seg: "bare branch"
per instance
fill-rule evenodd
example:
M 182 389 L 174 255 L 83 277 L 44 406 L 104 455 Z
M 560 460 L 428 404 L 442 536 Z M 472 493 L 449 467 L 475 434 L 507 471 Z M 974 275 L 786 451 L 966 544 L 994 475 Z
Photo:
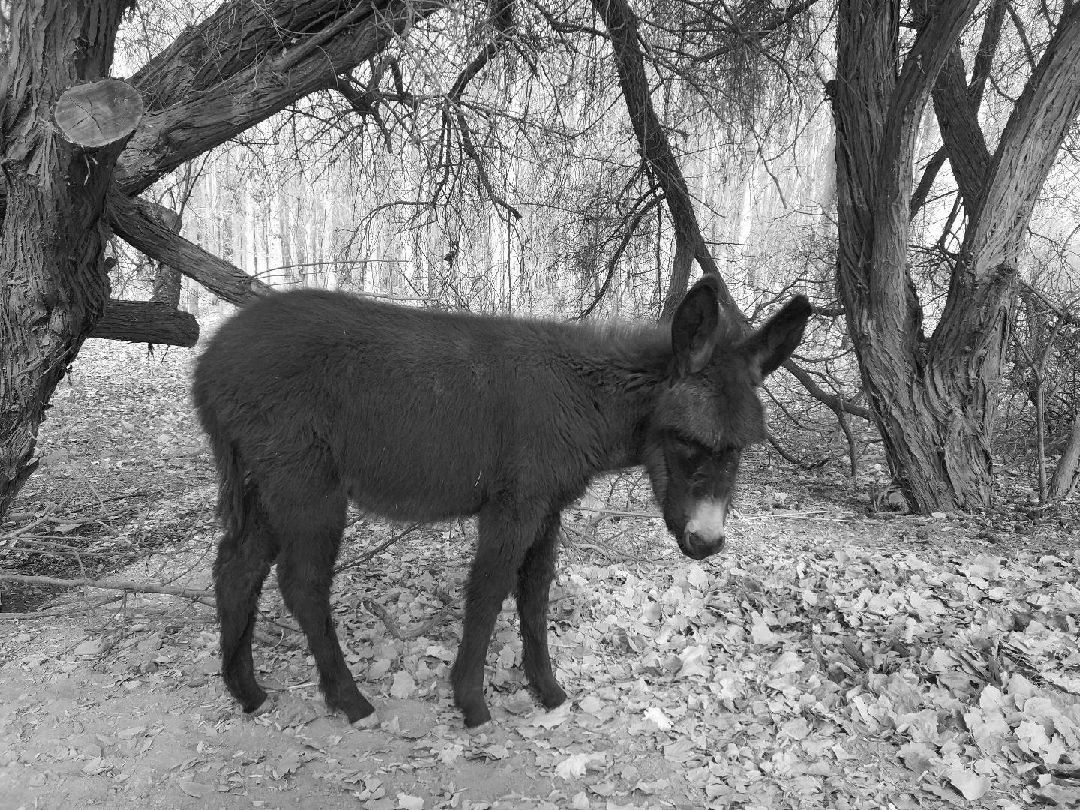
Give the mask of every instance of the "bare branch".
M 134 247 L 154 259 L 192 278 L 225 300 L 235 304 L 243 303 L 269 291 L 269 287 L 231 264 L 213 255 L 173 231 L 162 221 L 153 204 L 137 198 L 129 198 L 112 190 L 109 195 L 106 207 L 111 226 L 118 235 Z

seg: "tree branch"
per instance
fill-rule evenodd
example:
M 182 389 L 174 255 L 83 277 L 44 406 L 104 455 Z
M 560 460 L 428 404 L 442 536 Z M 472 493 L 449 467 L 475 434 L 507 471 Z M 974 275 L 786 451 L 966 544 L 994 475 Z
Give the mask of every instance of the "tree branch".
M 188 588 L 156 585 L 129 581 L 103 581 L 87 579 L 62 579 L 44 576 L 35 576 L 0 573 L 0 581 L 9 581 L 27 584 L 72 588 L 77 587 L 87 587 L 136 593 L 151 593 L 173 595 L 210 604 L 214 604 L 214 593 L 207 591 Z
M 857 416 L 869 422 L 874 420 L 871 412 L 865 408 L 824 390 L 813 380 L 812 376 L 790 359 L 784 363 L 783 367 L 793 375 L 813 397 L 827 406 L 841 419 L 844 413 Z
M 720 283 L 721 306 L 744 324 L 745 318 L 738 309 L 701 234 L 686 182 L 653 106 L 639 39 L 637 18 L 625 0 L 592 0 L 593 7 L 606 26 L 612 44 L 622 92 L 643 160 L 667 201 L 676 233 L 676 262 L 663 307 L 662 318 L 672 316 L 687 287 L 691 257 L 696 259 L 704 272 L 714 274 Z
M 138 198 L 129 198 L 113 190 L 107 200 L 106 212 L 113 230 L 123 239 L 141 252 L 197 281 L 223 299 L 235 304 L 241 304 L 269 291 L 270 287 L 231 264 L 217 257 L 172 231 L 160 217 L 154 205 Z
M 958 43 L 950 51 L 938 76 L 932 91 L 935 112 L 943 141 L 969 220 L 976 221 L 982 204 L 991 156 L 978 120 L 978 109 L 967 84 L 965 68 Z
M 107 303 L 103 314 L 90 333 L 88 337 L 132 342 L 193 347 L 197 342 L 199 335 L 199 326 L 194 316 L 165 304 L 148 301 L 131 301 L 110 299 Z
M 1080 5 L 1072 5 L 1061 17 L 1057 27 L 1015 106 L 1006 125 L 990 168 L 984 207 L 992 216 L 981 217 L 966 233 L 965 247 L 980 262 L 974 270 L 978 278 L 991 274 L 1006 257 L 1015 253 L 1014 249 L 1024 237 L 1036 200 L 1069 130 L 1080 112 Z
M 158 95 L 173 100 L 147 114 L 118 162 L 116 184 L 126 194 L 135 195 L 186 161 L 222 143 L 313 92 L 332 87 L 338 74 L 349 70 L 381 51 L 391 40 L 419 20 L 449 6 L 449 0 L 366 0 L 353 8 L 334 3 L 326 14 L 336 14 L 328 23 L 324 14 L 322 31 L 328 32 L 318 48 L 307 47 L 303 41 L 279 56 L 269 49 L 238 49 L 238 61 L 228 62 L 230 73 L 214 84 L 206 74 L 183 95 L 165 92 Z M 268 42 L 267 29 L 275 29 L 279 22 L 267 15 L 252 32 L 260 43 Z M 155 64 L 153 74 L 159 83 L 169 77 L 169 64 Z M 216 15 L 200 28 L 219 22 Z M 179 49 L 172 58 L 177 59 L 187 50 Z M 173 65 L 183 75 L 182 65 Z M 340 24 L 347 16 L 349 24 Z
M 947 0 L 936 5 L 918 31 L 915 41 L 906 57 L 888 102 L 885 121 L 876 155 L 876 180 L 873 184 L 874 233 L 872 266 L 874 270 L 869 279 L 872 300 L 877 308 L 894 311 L 906 326 L 897 329 L 896 334 L 907 332 L 907 326 L 921 320 L 911 317 L 912 308 L 916 305 L 906 264 L 893 266 L 892 257 L 906 257 L 911 197 L 914 146 L 919 123 L 937 75 L 980 0 Z

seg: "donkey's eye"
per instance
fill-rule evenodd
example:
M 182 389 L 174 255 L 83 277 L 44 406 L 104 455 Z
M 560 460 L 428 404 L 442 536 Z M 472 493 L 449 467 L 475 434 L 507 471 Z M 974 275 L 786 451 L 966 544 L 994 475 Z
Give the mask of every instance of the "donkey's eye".
M 682 454 L 689 456 L 694 456 L 704 454 L 708 452 L 708 448 L 700 442 L 684 435 L 678 434 L 671 434 L 671 440 L 677 450 Z

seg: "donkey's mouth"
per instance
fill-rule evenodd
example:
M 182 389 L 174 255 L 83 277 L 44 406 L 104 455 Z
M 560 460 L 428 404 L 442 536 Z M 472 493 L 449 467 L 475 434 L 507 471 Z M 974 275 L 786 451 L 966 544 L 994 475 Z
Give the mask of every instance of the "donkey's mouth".
M 677 542 L 684 555 L 695 560 L 702 560 L 722 550 L 725 544 L 726 537 L 722 536 L 712 540 L 708 540 L 688 530 Z

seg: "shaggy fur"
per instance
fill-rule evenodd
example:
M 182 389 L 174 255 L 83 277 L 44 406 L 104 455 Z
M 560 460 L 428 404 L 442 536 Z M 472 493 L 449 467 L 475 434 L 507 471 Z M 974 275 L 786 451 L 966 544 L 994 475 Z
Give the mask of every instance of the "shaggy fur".
M 700 559 L 723 546 L 723 519 L 742 447 L 765 438 L 763 412 L 754 387 L 796 347 L 811 309 L 799 296 L 757 333 L 735 343 L 718 322 L 716 282 L 708 277 L 691 289 L 670 326 L 617 333 L 579 325 L 437 312 L 399 307 L 332 292 L 309 290 L 271 295 L 249 306 L 220 328 L 197 363 L 192 394 L 221 474 L 219 511 L 225 530 L 214 568 L 224 682 L 246 711 L 254 711 L 267 697 L 255 678 L 250 642 L 262 583 L 275 562 L 282 596 L 307 636 L 327 702 L 355 721 L 373 712 L 348 671 L 332 622 L 328 593 L 350 497 L 363 509 L 397 520 L 430 521 L 477 514 L 479 539 L 467 587 L 463 637 L 451 676 L 455 699 L 470 727 L 490 719 L 483 695 L 483 667 L 495 619 L 505 596 L 514 589 L 521 621 L 525 673 L 544 706 L 555 707 L 566 699 L 553 674 L 547 643 L 548 589 L 554 575 L 561 510 L 582 494 L 590 478 L 604 471 L 645 464 L 669 529 L 686 555 Z M 694 509 L 708 501 L 721 524 L 687 530 Z

